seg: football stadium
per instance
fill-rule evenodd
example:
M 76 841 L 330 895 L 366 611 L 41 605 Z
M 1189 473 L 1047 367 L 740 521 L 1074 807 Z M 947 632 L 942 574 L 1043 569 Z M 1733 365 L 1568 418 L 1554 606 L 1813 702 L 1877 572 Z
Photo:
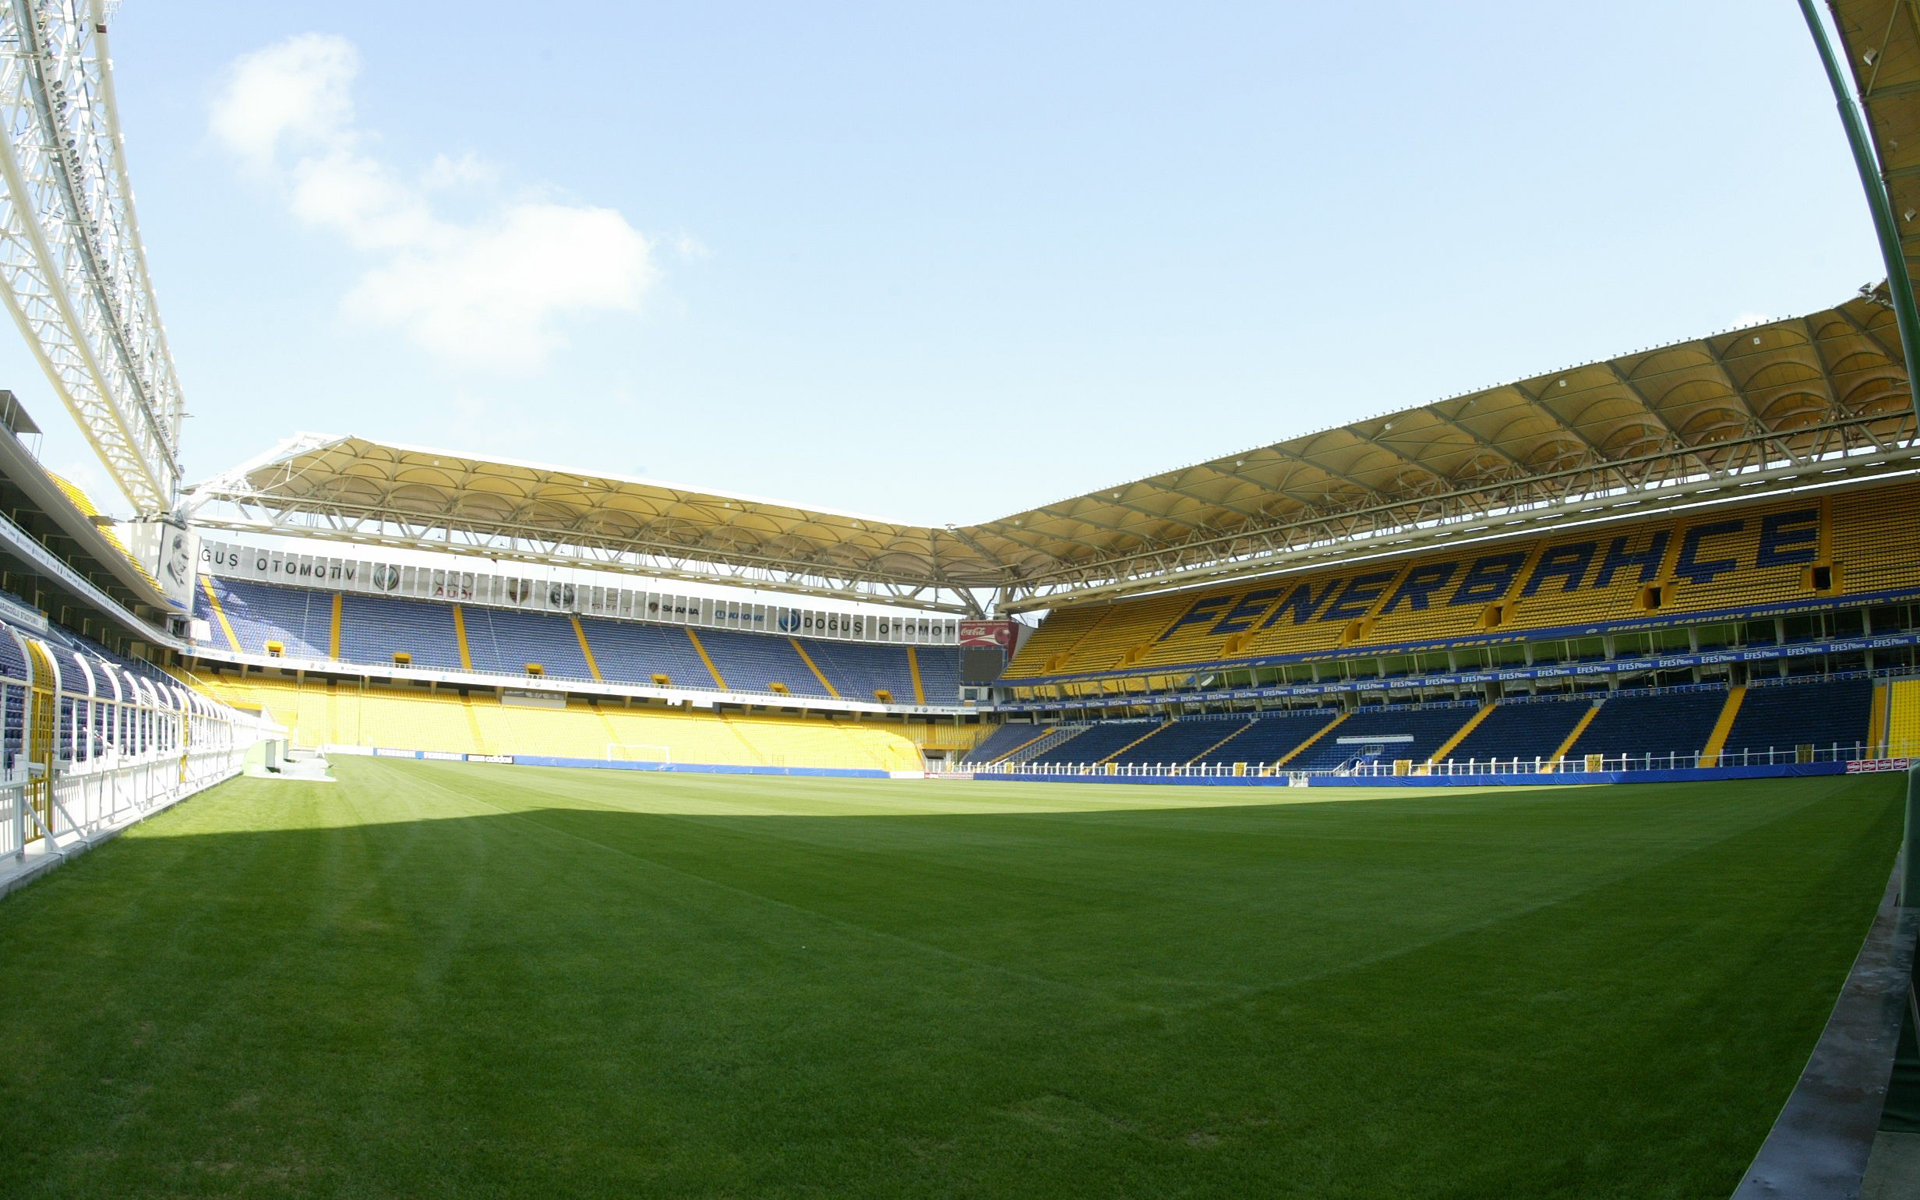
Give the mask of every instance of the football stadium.
M 1920 20 L 1896 0 L 1803 4 L 1885 259 L 1885 278 L 1814 312 L 1702 334 L 1324 428 L 1276 425 L 1261 445 L 974 524 L 910 524 L 750 495 L 309 427 L 322 419 L 261 399 L 251 416 L 270 448 L 205 478 L 182 469 L 184 401 L 135 214 L 102 0 L 24 0 L 2 7 L 0 294 L 40 372 L 0 400 L 0 1134 L 9 1196 L 799 1196 L 1834 1197 L 1920 1195 L 1920 1018 L 1913 987 L 1920 867 L 1920 389 L 1910 371 L 1920 239 Z M 106 473 L 90 495 L 36 449 L 55 421 L 74 425 Z

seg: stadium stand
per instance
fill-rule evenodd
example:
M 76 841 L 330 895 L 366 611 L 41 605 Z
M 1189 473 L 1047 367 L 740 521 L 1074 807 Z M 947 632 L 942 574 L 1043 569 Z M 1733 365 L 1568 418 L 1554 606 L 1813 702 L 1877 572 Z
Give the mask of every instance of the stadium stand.
M 1353 710 L 1349 717 L 1286 764 L 1290 771 L 1332 770 L 1364 762 L 1394 763 L 1403 760 L 1422 763 L 1477 711 L 1472 706 L 1448 705 L 1422 708 L 1394 706 Z
M 876 701 L 884 691 L 892 704 L 954 705 L 959 695 L 958 649 L 950 646 L 909 647 L 603 619 L 534 612 L 325 591 L 206 576 L 194 612 L 207 622 L 214 645 L 256 654 L 279 653 L 287 656 L 391 667 L 396 651 L 408 654 L 411 666 L 522 674 L 534 663 L 544 678 L 669 685 Z M 333 654 L 335 597 L 340 599 L 339 654 Z
M 1086 765 L 1098 763 L 1159 729 L 1160 721 L 1105 721 L 1092 726 L 1026 760 L 1037 764 L 1067 764 Z
M 1818 681 L 1791 681 L 1747 688 L 1720 757 L 1723 764 L 1732 755 L 1794 750 L 1802 745 L 1822 748 L 1862 746 L 1869 740 L 1869 721 L 1874 688 L 1872 680 L 1863 677 Z
M 1506 701 L 1494 706 L 1483 719 L 1442 757 L 1444 761 L 1459 763 L 1491 760 L 1526 760 L 1551 758 L 1591 707 L 1590 699 L 1555 699 Z
M 970 765 L 983 765 L 999 761 L 1025 745 L 1043 736 L 1052 726 L 1021 723 L 1009 723 L 997 726 L 974 746 L 966 757 L 965 762 Z
M 1575 758 L 1593 753 L 1608 757 L 1628 755 L 1663 757 L 1671 756 L 1690 757 L 1703 751 L 1728 698 L 1728 689 L 1715 685 L 1682 690 L 1617 694 L 1605 699 L 1567 753 Z
M 341 659 L 371 664 L 393 664 L 396 654 L 408 654 L 412 666 L 460 669 L 462 665 L 451 606 L 424 601 L 343 594 L 340 641 Z
M 1250 722 L 1246 720 L 1189 719 L 1170 722 L 1152 734 L 1109 757 L 1106 761 L 1121 764 L 1186 764 Z
M 1310 740 L 1324 732 L 1342 715 L 1333 710 L 1308 709 L 1279 713 L 1267 713 L 1250 722 L 1244 730 L 1196 755 L 1190 762 L 1197 764 L 1223 764 L 1243 763 L 1270 766 L 1285 761 Z
M 297 744 L 404 748 L 448 753 L 540 755 L 601 760 L 609 757 L 730 766 L 781 767 L 795 766 L 916 771 L 922 769 L 921 749 L 941 739 L 941 733 L 923 724 L 697 714 L 658 707 L 632 708 L 575 698 L 558 708 L 507 705 L 494 697 L 336 681 L 303 681 L 221 673 L 195 677 L 192 682 L 239 709 L 264 712 L 290 729 Z
M 1011 662 L 1002 682 L 1012 684 L 1087 676 L 1288 660 L 1294 657 L 1474 643 L 1526 633 L 1592 633 L 1691 614 L 1768 612 L 1787 606 L 1920 593 L 1904 556 L 1891 551 L 1920 538 L 1920 487 L 1899 483 L 1833 495 L 1718 507 L 1687 516 L 1608 525 L 1590 532 L 1496 542 L 1474 552 L 1450 551 L 1397 560 L 1376 560 L 1352 569 L 1323 569 L 1206 591 L 1063 608 L 1049 615 Z

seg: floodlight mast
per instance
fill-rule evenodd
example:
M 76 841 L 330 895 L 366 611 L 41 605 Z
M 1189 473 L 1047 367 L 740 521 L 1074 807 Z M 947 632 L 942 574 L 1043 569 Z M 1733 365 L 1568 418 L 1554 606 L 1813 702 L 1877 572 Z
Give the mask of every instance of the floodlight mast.
M 184 413 L 180 386 L 160 321 L 137 224 L 113 92 L 106 31 L 110 0 L 0 0 L 0 259 L 0 297 L 55 390 L 136 512 L 149 517 L 171 513 L 178 498 L 180 426 Z
M 1893 215 L 1891 197 L 1862 115 L 1850 89 L 1814 0 L 1800 0 L 1800 6 L 1825 68 L 1870 209 L 1887 272 L 1889 296 L 1896 318 L 1916 419 L 1920 421 L 1920 316 L 1916 309 L 1913 286 Z

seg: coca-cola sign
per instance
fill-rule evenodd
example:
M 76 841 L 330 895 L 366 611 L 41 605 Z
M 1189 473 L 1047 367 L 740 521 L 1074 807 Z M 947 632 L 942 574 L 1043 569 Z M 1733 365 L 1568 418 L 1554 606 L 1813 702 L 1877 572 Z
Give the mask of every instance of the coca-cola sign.
M 960 646 L 999 646 L 1011 654 L 1015 648 L 1015 630 L 1013 621 L 964 620 L 959 623 L 958 635 Z

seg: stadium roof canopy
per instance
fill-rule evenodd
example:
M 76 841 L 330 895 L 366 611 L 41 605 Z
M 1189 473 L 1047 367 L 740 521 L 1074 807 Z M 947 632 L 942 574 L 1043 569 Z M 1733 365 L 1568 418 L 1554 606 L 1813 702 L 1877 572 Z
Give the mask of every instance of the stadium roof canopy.
M 1830 5 L 1857 91 L 1865 107 L 1869 130 L 1887 188 L 1909 274 L 1920 281 L 1920 9 L 1910 0 L 1831 0 Z
M 1251 449 L 971 526 L 925 527 L 682 486 L 345 437 L 302 435 L 194 489 L 189 502 L 207 527 L 456 552 L 964 611 L 1017 611 L 1177 586 L 1317 559 L 1693 502 L 1704 493 L 1913 469 L 1915 423 L 1893 314 L 1874 292 L 1832 309 L 1576 366 Z

